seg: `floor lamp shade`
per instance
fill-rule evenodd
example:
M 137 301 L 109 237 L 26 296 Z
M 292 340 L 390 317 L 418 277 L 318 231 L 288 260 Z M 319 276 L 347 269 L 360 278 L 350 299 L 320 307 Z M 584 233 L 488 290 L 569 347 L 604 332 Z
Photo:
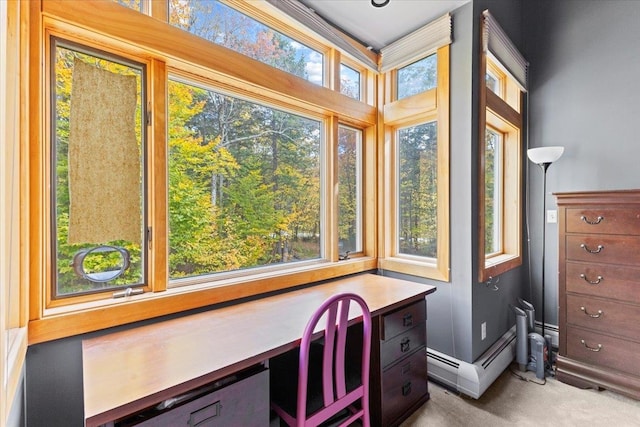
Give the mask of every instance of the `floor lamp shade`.
M 544 147 L 532 148 L 527 151 L 528 158 L 534 163 L 541 165 L 547 163 L 552 163 L 560 158 L 564 151 L 564 147 L 560 146 L 550 146 L 548 147 Z

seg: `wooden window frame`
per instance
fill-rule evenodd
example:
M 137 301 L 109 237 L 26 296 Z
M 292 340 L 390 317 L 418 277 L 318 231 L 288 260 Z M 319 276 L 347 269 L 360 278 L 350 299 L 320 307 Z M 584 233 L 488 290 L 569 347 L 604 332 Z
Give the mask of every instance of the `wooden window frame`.
M 481 52 L 480 74 L 482 83 L 480 90 L 480 109 L 478 154 L 479 162 L 478 207 L 479 216 L 478 229 L 478 278 L 479 282 L 485 282 L 522 264 L 522 134 L 523 120 L 521 104 L 522 96 L 519 88 L 506 73 L 501 72 L 496 61 Z M 485 206 L 485 130 L 489 127 L 502 134 L 504 154 L 503 159 L 503 182 L 502 207 L 503 221 L 501 225 L 502 249 L 501 253 L 488 255 L 485 252 L 486 219 Z M 489 68 L 501 78 L 499 84 L 503 87 L 502 98 L 489 89 L 484 82 L 486 72 Z M 517 101 L 518 109 L 514 109 L 512 104 Z
M 33 344 L 247 297 L 370 270 L 377 268 L 376 215 L 376 132 L 377 110 L 370 104 L 349 98 L 329 88 L 316 85 L 175 28 L 166 23 L 167 9 L 156 0 L 151 3 L 151 16 L 129 9 L 109 0 L 87 3 L 56 0 L 42 0 L 38 2 L 27 2 L 29 10 L 29 63 L 45 63 L 44 48 L 51 33 L 64 39 L 130 58 L 148 65 L 148 87 L 153 119 L 147 138 L 148 156 L 148 192 L 153 195 L 147 206 L 148 224 L 155 231 L 147 256 L 149 265 L 147 290 L 144 294 L 115 299 L 110 298 L 82 297 L 66 299 L 65 304 L 53 303 L 47 290 L 51 285 L 51 276 L 47 261 L 51 255 L 48 196 L 50 174 L 49 155 L 49 107 L 45 97 L 49 90 L 48 73 L 38 67 L 31 67 L 23 83 L 32 101 L 28 109 L 30 141 L 22 146 L 29 152 L 26 168 L 30 183 L 23 188 L 33 208 L 28 214 L 29 230 L 24 239 L 28 244 L 29 273 L 30 277 L 28 343 Z M 167 178 L 166 161 L 167 81 L 169 73 L 182 75 L 234 95 L 244 96 L 292 111 L 323 118 L 326 135 L 324 148 L 327 161 L 323 168 L 325 192 L 323 210 L 326 216 L 328 249 L 321 261 L 271 273 L 252 274 L 216 281 L 209 280 L 183 287 L 168 287 L 167 236 L 160 231 L 167 228 Z M 335 173 L 338 122 L 363 130 L 363 253 L 348 260 L 339 260 L 337 244 L 337 177 Z M 367 99 L 377 99 L 373 96 L 375 75 L 369 74 L 366 85 Z
M 3 231 L 3 239 L 0 244 L 0 424 L 4 425 L 11 413 L 14 403 L 22 404 L 18 393 L 27 353 L 28 291 L 28 254 L 29 204 L 25 194 L 28 183 L 23 176 L 28 155 L 28 114 L 29 100 L 26 86 L 20 82 L 28 67 L 27 54 L 28 45 L 23 28 L 29 24 L 29 2 L 1 2 L 0 7 L 0 50 L 4 56 L 4 61 L 0 62 L 0 138 L 3 142 L 0 157 L 0 200 L 0 226 Z
M 449 281 L 450 257 L 449 178 L 449 78 L 450 59 L 449 44 L 437 49 L 437 88 L 396 101 L 396 69 L 390 70 L 385 76 L 384 101 L 382 134 L 380 138 L 384 141 L 384 149 L 380 163 L 384 165 L 383 177 L 380 184 L 382 205 L 381 210 L 384 214 L 384 219 L 378 229 L 381 250 L 380 268 L 401 273 L 443 281 Z M 398 210 L 397 189 L 397 147 L 396 132 L 398 128 L 433 121 L 437 124 L 438 205 L 437 210 L 437 259 L 401 255 L 397 253 L 397 214 Z

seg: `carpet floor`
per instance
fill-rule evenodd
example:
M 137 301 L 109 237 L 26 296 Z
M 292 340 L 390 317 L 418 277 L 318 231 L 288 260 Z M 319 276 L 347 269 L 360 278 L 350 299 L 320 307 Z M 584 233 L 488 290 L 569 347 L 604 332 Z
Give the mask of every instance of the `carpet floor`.
M 640 426 L 640 401 L 633 400 L 612 392 L 578 388 L 562 383 L 554 378 L 547 378 L 543 385 L 537 384 L 538 380 L 532 372 L 520 373 L 513 364 L 500 375 L 478 400 L 459 394 L 432 382 L 429 383 L 430 399 L 409 418 L 402 423 L 400 427 L 465 427 L 536 426 L 633 427 Z

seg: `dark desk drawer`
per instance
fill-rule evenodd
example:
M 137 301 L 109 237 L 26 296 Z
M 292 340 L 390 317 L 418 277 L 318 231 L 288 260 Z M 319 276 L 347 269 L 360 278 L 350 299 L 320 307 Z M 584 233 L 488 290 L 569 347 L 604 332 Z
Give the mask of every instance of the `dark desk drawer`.
M 382 403 L 384 407 L 383 425 L 390 425 L 392 421 L 399 417 L 412 405 L 425 396 L 427 392 L 427 363 L 425 347 L 418 351 L 400 363 L 383 372 L 382 382 L 383 386 L 383 390 Z
M 589 329 L 640 341 L 640 322 L 636 321 L 640 318 L 640 306 L 619 303 L 615 301 L 568 294 L 566 303 L 567 311 L 567 323 L 573 325 L 580 326 Z
M 268 369 L 212 392 L 138 424 L 129 424 L 141 427 L 226 427 L 230 426 L 259 427 L 269 425 L 269 398 Z
M 381 340 L 388 340 L 420 324 L 424 325 L 426 320 L 426 302 L 421 300 L 382 317 L 382 323 Z
M 567 356 L 573 359 L 595 365 L 605 368 L 609 368 L 628 373 L 636 376 L 640 376 L 640 343 L 621 339 L 571 326 L 567 326 Z
M 423 322 L 409 330 L 402 333 L 396 336 L 392 339 L 381 342 L 381 364 L 383 369 L 385 369 L 394 362 L 410 354 L 419 348 L 426 346 L 426 324 Z

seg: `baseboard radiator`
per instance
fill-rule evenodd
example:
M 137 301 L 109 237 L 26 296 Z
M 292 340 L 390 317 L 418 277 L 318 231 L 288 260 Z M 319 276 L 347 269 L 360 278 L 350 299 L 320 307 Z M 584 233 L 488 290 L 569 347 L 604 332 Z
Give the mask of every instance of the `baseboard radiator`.
M 473 363 L 461 361 L 443 353 L 427 348 L 428 374 L 430 379 L 458 392 L 476 399 L 480 397 L 487 389 L 513 361 L 516 355 L 516 329 L 515 325 L 501 337 L 484 353 Z

